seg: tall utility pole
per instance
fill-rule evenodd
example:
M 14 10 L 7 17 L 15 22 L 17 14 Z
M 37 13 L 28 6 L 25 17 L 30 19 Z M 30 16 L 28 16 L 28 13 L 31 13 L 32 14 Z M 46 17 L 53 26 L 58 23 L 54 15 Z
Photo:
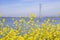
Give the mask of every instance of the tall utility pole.
M 41 2 L 40 4 L 39 8 L 40 6 L 39 10 L 40 10 L 39 14 L 40 18 L 42 17 L 41 10 L 42 6 L 41 8 Z

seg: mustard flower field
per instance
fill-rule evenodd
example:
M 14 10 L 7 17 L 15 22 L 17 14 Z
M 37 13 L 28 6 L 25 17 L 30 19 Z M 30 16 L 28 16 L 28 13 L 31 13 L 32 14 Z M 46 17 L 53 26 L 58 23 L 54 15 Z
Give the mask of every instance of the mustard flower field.
M 11 25 L 15 27 L 10 27 L 7 23 L 5 27 L 4 27 L 6 19 L 4 18 L 3 17 L 0 21 L 0 40 L 60 40 L 60 24 L 59 23 L 55 24 L 52 24 L 54 22 L 58 22 L 56 20 L 52 19 L 52 21 L 50 19 L 49 17 L 48 19 L 43 21 L 44 22 L 40 24 L 40 20 L 38 20 L 34 21 L 34 17 L 30 17 L 28 21 L 27 22 L 25 18 L 24 20 L 21 16 L 19 20 L 16 20 L 13 18 L 10 19 L 13 21 L 13 25 Z M 50 21 L 53 22 L 51 24 Z M 26 18 L 28 18 L 27 16 Z M 8 21 L 8 23 L 9 23 L 9 22 Z

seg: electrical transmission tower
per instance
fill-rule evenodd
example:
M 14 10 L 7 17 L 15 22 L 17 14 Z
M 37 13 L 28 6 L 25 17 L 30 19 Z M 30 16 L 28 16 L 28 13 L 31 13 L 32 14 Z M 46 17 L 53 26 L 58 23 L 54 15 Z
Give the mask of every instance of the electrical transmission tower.
M 39 13 L 40 19 L 42 17 L 41 10 L 42 6 L 41 2 L 39 7 L 40 7 L 39 11 L 40 9 Z

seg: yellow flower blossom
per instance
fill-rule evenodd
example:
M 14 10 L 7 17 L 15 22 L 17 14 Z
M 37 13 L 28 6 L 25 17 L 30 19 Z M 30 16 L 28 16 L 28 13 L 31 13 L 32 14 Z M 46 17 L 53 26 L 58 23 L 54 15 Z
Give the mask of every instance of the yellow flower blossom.
M 23 40 L 25 39 L 21 36 L 19 36 L 17 40 Z
M 35 21 L 37 22 L 35 25 L 34 16 L 33 14 L 28 21 L 24 20 L 26 21 L 25 24 L 21 22 L 25 22 L 22 20 L 24 19 L 16 20 L 16 22 L 14 18 L 11 19 L 15 22 L 13 22 L 16 27 L 15 31 L 13 27 L 12 29 L 9 25 L 6 25 L 6 27 L 2 27 L 4 26 L 4 21 L 5 23 L 6 19 L 1 20 L 3 21 L 0 20 L 0 27 L 1 25 L 0 30 L 0 40 L 54 40 L 52 39 L 56 40 L 60 40 L 60 24 L 59 23 L 57 24 L 53 24 L 49 22 L 51 21 L 49 17 L 47 20 L 43 20 L 45 21 L 41 24 L 36 24 L 40 21 L 39 20 Z M 57 22 L 54 20 L 52 20 L 52 22 Z M 19 23 L 23 25 L 22 26 L 20 25 L 19 24 Z

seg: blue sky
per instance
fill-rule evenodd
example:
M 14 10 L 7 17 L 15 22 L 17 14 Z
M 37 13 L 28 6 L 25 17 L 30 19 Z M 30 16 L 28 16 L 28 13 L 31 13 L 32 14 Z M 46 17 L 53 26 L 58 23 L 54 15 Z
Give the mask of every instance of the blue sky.
M 35 14 L 39 17 L 41 15 L 42 17 L 49 16 L 58 16 L 58 14 L 56 13 L 60 12 L 60 7 L 59 3 L 60 5 L 60 0 L 0 0 L 0 14 L 4 17 L 12 17 L 25 16 L 29 16 L 30 13 L 34 13 Z M 40 12 L 40 2 L 41 4 L 41 14 Z

